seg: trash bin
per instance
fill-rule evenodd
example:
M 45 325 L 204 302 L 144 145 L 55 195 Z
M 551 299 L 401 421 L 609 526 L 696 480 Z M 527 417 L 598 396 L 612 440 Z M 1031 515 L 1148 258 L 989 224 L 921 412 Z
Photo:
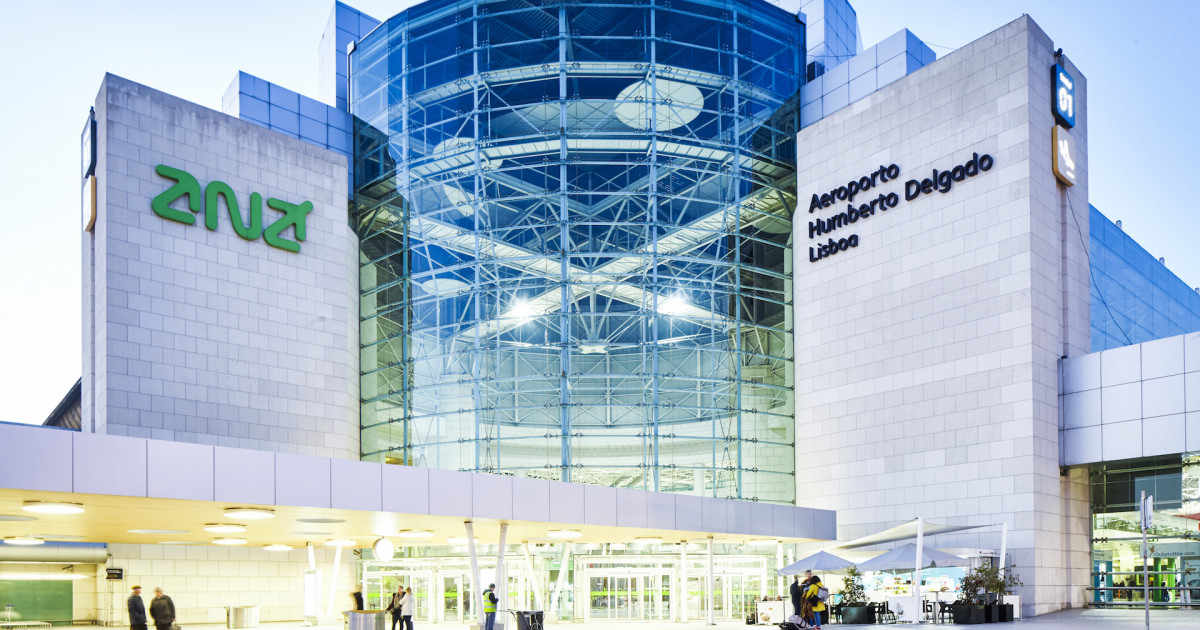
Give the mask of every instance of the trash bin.
M 350 611 L 346 613 L 347 619 L 348 630 L 386 630 L 386 611 L 382 610 L 367 610 L 363 611 Z
M 544 615 L 543 611 L 537 610 L 535 611 L 516 611 L 517 630 L 543 630 L 543 621 Z
M 234 629 L 257 628 L 259 625 L 259 606 L 227 606 L 227 628 Z

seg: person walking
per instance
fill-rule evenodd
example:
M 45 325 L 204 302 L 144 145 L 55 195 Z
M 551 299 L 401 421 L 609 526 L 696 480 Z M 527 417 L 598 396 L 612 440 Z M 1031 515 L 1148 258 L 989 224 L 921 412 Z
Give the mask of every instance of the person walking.
M 153 590 L 155 595 L 151 602 L 149 612 L 152 619 L 157 630 L 170 630 L 175 620 L 176 611 L 172 599 L 168 596 L 164 594 L 161 587 L 157 587 Z
M 402 603 L 405 593 L 403 585 L 397 585 L 397 591 L 392 595 L 391 602 L 385 610 L 385 612 L 390 611 L 392 614 L 392 619 L 391 630 L 396 630 L 398 623 L 403 630 L 402 607 Z
M 135 584 L 132 588 L 132 593 L 127 602 L 130 625 L 130 630 L 147 630 L 147 620 L 146 611 L 143 600 L 141 596 L 141 587 Z
M 401 615 L 405 630 L 413 630 L 413 623 L 412 618 L 414 610 L 415 601 L 411 586 L 405 589 L 405 593 L 401 600 Z
M 364 599 L 362 591 L 362 586 L 361 584 L 357 586 L 355 591 L 350 594 L 354 602 L 354 611 L 360 611 L 365 610 L 364 605 Z
M 485 614 L 485 626 L 484 630 L 494 630 L 498 599 L 494 591 L 496 585 L 492 582 L 483 593 L 483 610 Z
M 806 594 L 806 601 L 811 605 L 812 623 L 812 627 L 816 630 L 820 630 L 824 619 L 826 608 L 825 603 L 820 599 L 819 592 L 823 587 L 819 576 L 812 576 L 808 581 L 808 586 Z

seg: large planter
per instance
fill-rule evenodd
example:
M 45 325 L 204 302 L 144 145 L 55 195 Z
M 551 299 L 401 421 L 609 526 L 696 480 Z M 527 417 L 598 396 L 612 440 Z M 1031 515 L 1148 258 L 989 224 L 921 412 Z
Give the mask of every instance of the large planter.
M 984 606 L 972 604 L 964 604 L 956 603 L 951 605 L 951 609 L 953 620 L 955 624 L 978 624 L 985 623 L 984 610 Z
M 843 605 L 841 609 L 841 623 L 846 624 L 874 624 L 876 621 L 874 607 L 868 605 L 856 606 Z
M 983 606 L 984 612 L 984 623 L 995 623 L 1000 621 L 1000 605 L 996 604 L 987 604 Z
M 999 604 L 999 622 L 1012 622 L 1014 618 L 1013 604 Z

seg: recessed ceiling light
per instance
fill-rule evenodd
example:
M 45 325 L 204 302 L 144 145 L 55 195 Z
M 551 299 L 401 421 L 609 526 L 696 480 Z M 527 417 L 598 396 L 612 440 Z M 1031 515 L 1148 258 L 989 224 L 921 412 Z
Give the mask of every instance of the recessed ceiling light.
M 69 502 L 33 501 L 25 501 L 22 508 L 27 511 L 39 513 L 56 514 L 72 514 L 85 512 L 82 504 Z
M 345 519 L 329 518 L 301 518 L 296 521 L 298 522 L 316 524 L 328 524 L 341 523 L 345 522 Z
M 435 535 L 430 530 L 410 529 L 408 530 L 401 530 L 397 535 L 403 538 L 416 539 L 431 538 Z
M 171 535 L 178 535 L 189 534 L 191 531 L 184 530 L 162 529 L 131 529 L 126 531 L 127 533 L 138 534 L 148 534 Z
M 325 546 L 336 547 L 348 547 L 356 545 L 356 541 L 348 539 L 330 539 L 325 542 Z
M 225 537 L 223 538 L 217 538 L 213 539 L 212 543 L 218 545 L 225 545 L 229 546 L 246 544 L 247 540 L 243 538 L 237 538 Z
M 263 547 L 266 551 L 290 551 L 293 547 L 288 545 L 280 544 L 270 544 Z
M 547 532 L 548 536 L 557 539 L 573 539 L 581 537 L 582 533 L 578 530 L 566 529 L 561 529 L 557 530 L 551 530 Z
M 0 514 L 0 521 L 10 521 L 14 522 L 19 521 L 33 521 L 38 519 L 35 517 L 22 515 L 18 515 Z
M 227 508 L 224 513 L 225 517 L 248 520 L 256 520 L 274 518 L 276 513 L 273 510 L 264 508 L 242 507 L 235 507 L 233 508 Z
M 233 533 L 241 533 L 246 531 L 246 526 L 238 524 L 209 523 L 204 526 L 204 531 L 212 533 L 220 533 L 224 534 Z
M 43 539 L 29 536 L 12 536 L 4 538 L 4 543 L 11 545 L 41 545 L 45 542 Z

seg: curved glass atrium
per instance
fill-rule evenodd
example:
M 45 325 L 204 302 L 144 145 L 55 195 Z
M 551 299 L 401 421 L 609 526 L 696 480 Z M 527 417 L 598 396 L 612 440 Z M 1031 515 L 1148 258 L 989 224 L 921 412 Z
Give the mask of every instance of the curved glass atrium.
M 794 207 L 795 107 L 804 61 L 803 25 L 793 15 L 763 1 L 585 2 L 433 1 L 414 7 L 379 26 L 350 55 L 350 107 L 356 118 L 353 217 L 361 240 L 362 444 L 364 459 L 651 490 L 791 503 L 795 494 L 790 217 Z

